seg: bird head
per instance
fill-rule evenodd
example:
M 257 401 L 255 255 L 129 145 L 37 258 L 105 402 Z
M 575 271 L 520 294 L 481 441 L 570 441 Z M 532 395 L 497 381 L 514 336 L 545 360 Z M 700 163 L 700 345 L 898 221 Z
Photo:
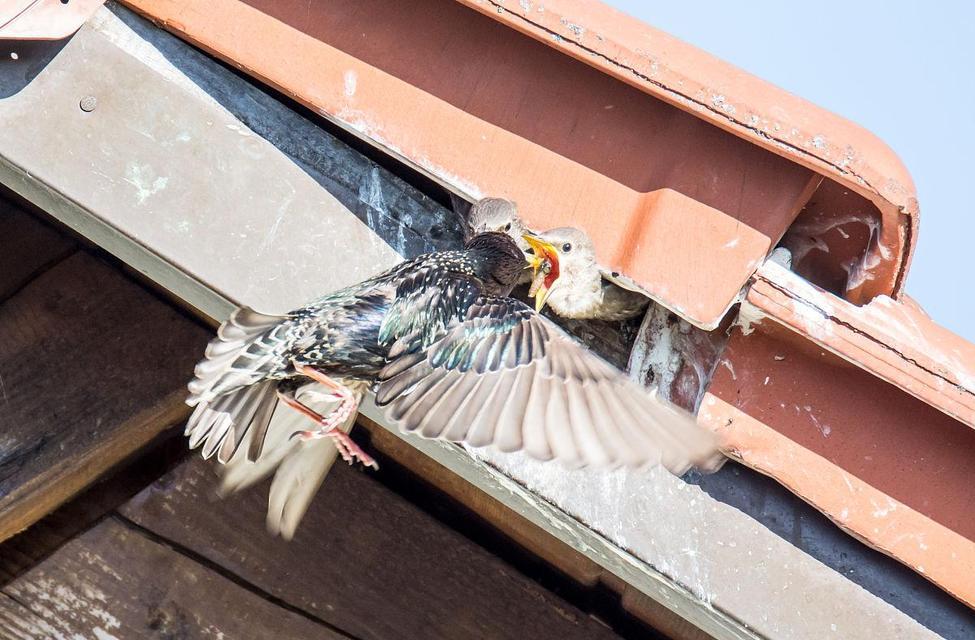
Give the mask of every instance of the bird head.
M 498 232 L 486 232 L 474 235 L 465 246 L 466 251 L 477 276 L 483 281 L 484 291 L 491 295 L 507 296 L 525 272 L 525 254 L 509 235 Z
M 596 265 L 594 248 L 591 241 L 585 233 L 578 229 L 567 227 L 563 227 L 537 234 L 524 234 L 523 238 L 531 248 L 532 254 L 527 257 L 528 264 L 533 270 L 533 276 L 528 295 L 536 299 L 536 310 L 540 312 L 554 291 L 557 297 L 572 290 L 599 286 L 600 276 Z
M 516 203 L 502 198 L 489 197 L 481 199 L 472 206 L 468 216 L 468 240 L 475 234 L 490 232 L 498 232 L 508 234 L 523 251 L 527 250 L 528 246 L 522 238 L 525 228 L 517 213 Z

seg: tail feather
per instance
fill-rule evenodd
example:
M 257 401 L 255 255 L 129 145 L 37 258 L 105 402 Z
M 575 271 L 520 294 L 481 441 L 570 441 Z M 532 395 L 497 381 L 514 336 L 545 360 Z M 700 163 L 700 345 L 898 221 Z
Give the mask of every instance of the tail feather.
M 338 454 L 330 438 L 305 441 L 290 438 L 294 432 L 308 428 L 307 417 L 284 406 L 278 411 L 276 368 L 283 367 L 279 349 L 291 329 L 286 316 L 271 316 L 241 307 L 224 323 L 206 349 L 205 359 L 196 366 L 194 379 L 187 385 L 190 393 L 187 403 L 195 407 L 185 429 L 191 448 L 201 447 L 204 458 L 215 456 L 225 465 L 221 491 L 227 493 L 240 490 L 273 474 L 268 504 L 267 527 L 273 533 L 290 540 Z M 296 395 L 302 403 L 325 414 L 336 400 L 319 385 L 311 382 L 297 390 Z M 354 413 L 339 428 L 346 432 L 350 431 L 355 419 Z
M 287 331 L 286 316 L 266 315 L 244 307 L 236 310 L 217 332 L 217 336 L 207 347 L 204 359 L 194 368 L 195 378 L 187 385 L 190 395 L 186 402 L 195 408 L 187 423 L 185 431 L 191 448 L 203 446 L 203 456 L 208 459 L 219 452 L 218 460 L 228 461 L 240 445 L 246 432 L 252 428 L 263 432 L 276 404 L 275 383 L 267 378 L 280 363 L 278 348 Z
M 223 470 L 221 493 L 225 495 L 242 490 L 273 474 L 268 500 L 267 527 L 271 533 L 290 540 L 337 456 L 337 451 L 330 438 L 305 441 L 290 438 L 295 431 L 308 428 L 307 417 L 283 406 L 275 411 L 264 433 L 254 429 L 248 430 L 236 453 L 230 458 Z M 321 413 L 327 413 L 335 401 L 326 397 L 319 385 L 312 383 L 298 390 L 295 395 L 302 403 Z M 249 459 L 248 450 L 258 438 L 262 441 L 263 450 L 255 460 Z M 354 415 L 337 428 L 350 432 L 355 419 Z

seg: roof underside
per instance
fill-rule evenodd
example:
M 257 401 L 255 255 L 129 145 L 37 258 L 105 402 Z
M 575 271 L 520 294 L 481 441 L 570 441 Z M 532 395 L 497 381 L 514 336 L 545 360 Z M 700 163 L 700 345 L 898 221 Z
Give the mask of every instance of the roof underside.
M 594 237 L 603 264 L 634 280 L 657 302 L 637 337 L 643 372 L 690 409 L 702 401 L 701 421 L 729 436 L 729 455 L 774 478 L 847 529 L 971 605 L 975 553 L 966 480 L 975 472 L 975 348 L 935 324 L 900 293 L 916 233 L 917 206 L 909 176 L 888 148 L 860 128 L 595 2 L 523 2 L 335 0 L 311 4 L 289 0 L 130 0 L 126 3 L 458 194 L 510 196 L 534 227 L 582 226 Z M 68 223 L 133 263 L 211 317 L 223 317 L 232 301 L 274 312 L 357 280 L 406 255 L 446 247 L 458 221 L 424 195 L 392 184 L 381 169 L 337 148 L 321 130 L 119 8 L 102 11 L 64 50 L 104 62 L 105 74 L 63 73 L 81 84 L 54 88 L 44 73 L 27 85 L 4 87 L 4 118 L 23 117 L 45 103 L 45 126 L 60 133 L 59 146 L 84 146 L 91 126 L 103 131 L 104 152 L 87 164 L 44 153 L 35 133 L 5 142 L 3 174 Z M 870 619 L 846 637 L 923 637 L 926 633 L 891 609 L 869 602 L 830 571 L 742 514 L 671 477 L 559 471 L 505 456 L 479 460 L 448 446 L 408 441 L 633 585 L 719 637 L 773 636 L 787 628 L 797 637 L 825 638 L 829 621 L 798 616 L 788 595 L 817 584 L 821 607 Z M 777 245 L 791 250 L 791 270 L 765 260 Z M 79 112 L 77 93 L 99 97 L 94 114 Z M 684 532 L 664 542 L 646 530 L 649 517 L 661 531 Z M 344 240 L 326 253 L 316 248 L 340 232 Z M 121 82 L 135 91 L 129 100 L 113 89 Z M 77 64 L 62 53 L 58 64 Z

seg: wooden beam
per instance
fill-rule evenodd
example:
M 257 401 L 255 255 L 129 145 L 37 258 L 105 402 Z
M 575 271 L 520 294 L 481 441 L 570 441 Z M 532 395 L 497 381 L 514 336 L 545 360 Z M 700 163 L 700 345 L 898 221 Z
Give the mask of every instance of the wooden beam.
M 185 373 L 206 341 L 209 333 L 103 262 L 81 250 L 31 281 L 0 307 L 0 402 L 4 408 L 0 413 L 0 541 L 21 530 L 82 489 L 108 469 L 143 446 L 163 430 L 185 419 Z
M 27 637 L 154 638 L 300 638 L 337 640 L 349 637 L 311 616 L 282 607 L 116 518 L 109 518 L 63 547 L 33 569 L 0 589 L 0 627 L 27 633 Z M 10 638 L 25 637 L 11 633 Z
M 262 491 L 245 491 L 214 503 L 210 498 L 217 489 L 217 479 L 205 462 L 196 458 L 166 476 L 120 509 L 122 515 L 180 548 L 191 551 L 261 589 L 360 638 L 528 638 L 557 637 L 571 640 L 616 638 L 611 630 L 518 572 L 474 542 L 370 478 L 367 472 L 341 464 L 331 470 L 326 490 L 317 496 L 292 542 L 269 538 L 263 525 L 267 502 Z
M 7 584 L 34 567 L 69 541 L 91 528 L 110 513 L 188 457 L 185 440 L 181 433 L 165 432 L 146 447 L 86 489 L 18 534 L 0 543 L 0 585 Z

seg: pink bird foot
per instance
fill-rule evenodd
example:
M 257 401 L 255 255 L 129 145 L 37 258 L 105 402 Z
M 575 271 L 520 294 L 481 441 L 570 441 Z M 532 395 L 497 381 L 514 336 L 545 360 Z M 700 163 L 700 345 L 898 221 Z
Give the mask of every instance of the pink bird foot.
M 358 412 L 358 399 L 348 388 L 312 367 L 294 363 L 297 372 L 318 382 L 330 389 L 333 397 L 340 400 L 339 406 L 324 416 L 303 404 L 291 393 L 278 391 L 278 395 L 285 403 L 312 419 L 319 425 L 319 429 L 296 431 L 291 438 L 298 437 L 305 441 L 325 437 L 331 438 L 343 460 L 351 464 L 358 458 L 365 466 L 379 469 L 375 459 L 360 448 L 351 437 L 338 427 Z

